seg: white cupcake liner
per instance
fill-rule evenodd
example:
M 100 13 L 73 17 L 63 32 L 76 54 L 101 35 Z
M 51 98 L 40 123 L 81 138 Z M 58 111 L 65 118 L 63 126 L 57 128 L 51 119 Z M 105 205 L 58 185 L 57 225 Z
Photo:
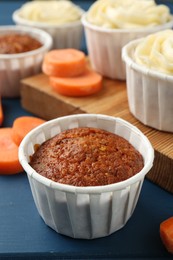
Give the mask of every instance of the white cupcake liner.
M 23 140 L 19 148 L 19 158 L 20 162 L 28 176 L 34 200 L 39 213 L 47 225 L 59 233 L 75 238 L 90 239 L 106 236 L 123 227 L 131 216 L 135 208 L 141 189 L 143 181 L 145 176 L 152 166 L 154 155 L 153 148 L 148 140 L 138 129 L 122 119 L 103 115 L 89 114 L 66 116 L 49 121 L 31 131 Z M 144 168 L 136 175 L 124 181 L 114 184 L 102 186 L 88 187 L 77 187 L 58 183 L 44 177 L 39 174 L 29 165 L 30 157 L 34 152 L 34 144 L 40 144 L 64 130 L 76 127 L 86 127 L 84 126 L 100 128 L 117 134 L 128 140 L 142 155 L 144 159 Z
M 121 55 L 122 48 L 129 42 L 136 39 L 147 36 L 149 34 L 165 29 L 169 29 L 173 27 L 173 19 L 169 22 L 165 24 L 153 27 L 148 28 L 132 29 L 108 29 L 96 26 L 88 22 L 86 18 L 87 14 L 83 14 L 82 21 L 84 28 L 86 39 L 87 46 L 92 67 L 98 72 L 104 76 L 108 77 L 112 79 L 116 79 L 125 80 L 126 78 L 126 73 L 125 66 L 122 60 Z
M 13 33 L 27 34 L 33 37 L 38 40 L 42 43 L 42 47 L 32 51 L 16 54 L 0 54 L 0 96 L 5 97 L 16 97 L 20 95 L 20 80 L 24 78 L 32 75 L 37 74 L 41 71 L 41 67 L 44 55 L 52 46 L 52 39 L 50 35 L 43 31 L 38 29 L 31 29 L 27 27 L 21 26 L 0 26 L 0 35 L 3 35 Z
M 71 48 L 80 49 L 81 47 L 82 40 L 83 34 L 83 27 L 81 21 L 77 21 L 62 25 L 57 25 L 47 24 L 39 22 L 30 21 L 25 19 L 20 16 L 20 8 L 13 13 L 12 17 L 14 22 L 19 25 L 22 25 L 30 27 L 42 29 L 51 35 L 53 39 L 53 44 L 52 48 L 56 49 Z M 84 10 L 78 8 L 82 15 L 84 12 Z
M 172 101 L 173 93 L 173 76 L 164 74 L 156 71 L 151 70 L 143 66 L 139 65 L 133 61 L 133 52 L 137 44 L 143 39 L 138 39 L 127 44 L 123 49 L 122 53 L 122 57 L 126 64 L 127 80 L 127 90 L 129 107 L 132 114 L 140 121 L 144 124 L 148 126 L 152 127 L 158 130 L 173 132 L 173 99 Z

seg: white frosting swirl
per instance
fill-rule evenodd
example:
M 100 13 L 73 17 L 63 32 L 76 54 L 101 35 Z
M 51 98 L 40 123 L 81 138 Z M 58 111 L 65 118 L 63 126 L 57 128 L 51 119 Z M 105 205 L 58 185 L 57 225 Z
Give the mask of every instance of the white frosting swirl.
M 118 28 L 125 29 L 132 28 L 149 27 L 158 25 L 163 24 L 171 20 L 171 16 L 169 8 L 165 5 L 158 5 L 152 0 L 97 0 L 89 9 L 87 15 L 87 20 L 92 24 L 103 27 L 108 28 Z
M 29 2 L 23 5 L 20 10 L 20 14 L 19 15 L 23 18 L 32 21 L 60 25 L 80 20 L 81 16 L 81 11 L 76 5 L 71 2 L 67 0 L 61 0 L 57 1 L 55 0 L 49 1 L 37 1 Z
M 164 30 L 166 31 L 161 31 L 150 35 L 145 38 L 139 43 L 135 49 L 134 54 L 134 59 L 137 63 L 146 67 L 150 69 L 164 73 L 173 75 L 173 31 L 171 30 Z

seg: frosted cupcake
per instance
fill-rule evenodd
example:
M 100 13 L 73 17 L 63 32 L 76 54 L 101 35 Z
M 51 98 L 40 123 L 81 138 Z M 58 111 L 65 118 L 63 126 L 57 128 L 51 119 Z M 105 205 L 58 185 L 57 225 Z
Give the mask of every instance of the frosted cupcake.
M 132 40 L 143 37 L 154 32 L 160 31 L 168 28 L 172 28 L 173 24 L 173 20 L 169 8 L 165 5 L 158 5 L 152 0 L 102 0 L 97 0 L 90 8 L 87 13 L 83 16 L 82 20 L 85 30 L 87 45 L 91 63 L 95 70 L 96 70 L 103 75 L 113 79 L 125 79 L 125 67 L 121 58 L 121 53 L 122 47 Z
M 122 56 L 126 64 L 127 78 L 127 84 L 128 98 L 130 110 L 135 117 L 145 124 L 160 130 L 173 132 L 173 99 L 172 101 L 173 93 L 173 30 L 164 30 L 150 35 L 144 38 L 133 41 L 126 45 L 123 49 Z
M 15 11 L 13 14 L 13 20 L 18 24 L 25 25 L 38 28 L 43 29 L 49 33 L 53 37 L 54 43 L 53 48 L 80 48 L 81 41 L 82 37 L 82 25 L 80 20 L 82 15 L 84 11 L 76 5 L 71 2 L 66 0 L 60 0 L 58 1 L 54 0 L 51 1 L 37 1 L 27 2 L 26 4 L 22 5 L 20 9 Z

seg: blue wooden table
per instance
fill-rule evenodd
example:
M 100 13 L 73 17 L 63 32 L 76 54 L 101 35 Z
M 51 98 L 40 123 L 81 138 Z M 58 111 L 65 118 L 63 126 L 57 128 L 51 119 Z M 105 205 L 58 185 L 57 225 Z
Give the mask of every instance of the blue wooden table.
M 0 176 L 0 259 L 93 259 L 173 259 L 173 255 L 169 254 L 165 249 L 159 236 L 159 224 L 164 220 L 173 215 L 173 195 L 160 188 L 146 179 L 144 183 L 138 204 L 133 215 L 124 228 L 113 234 L 107 237 L 94 240 L 77 240 L 60 235 L 45 225 L 37 212 L 31 193 L 27 177 L 24 173 L 14 176 Z M 2 101 L 5 117 L 3 127 L 12 126 L 13 121 L 16 117 L 30 114 L 21 107 L 19 98 L 14 99 L 3 99 Z M 21 6 L 24 1 L 5 1 L 0 1 L 0 25 L 13 24 L 11 16 L 13 11 Z M 74 1 L 87 11 L 92 1 Z M 87 47 L 83 46 L 84 50 Z

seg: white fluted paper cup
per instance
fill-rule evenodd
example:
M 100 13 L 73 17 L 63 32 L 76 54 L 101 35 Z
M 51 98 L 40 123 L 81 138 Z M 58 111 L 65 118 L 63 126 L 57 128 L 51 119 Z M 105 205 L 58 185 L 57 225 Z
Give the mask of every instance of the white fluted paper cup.
M 83 27 L 81 21 L 82 20 L 78 20 L 70 23 L 67 23 L 60 25 L 44 23 L 40 22 L 36 22 L 25 19 L 20 15 L 20 9 L 19 9 L 14 12 L 12 16 L 13 20 L 16 24 L 21 25 L 27 26 L 33 28 L 37 28 L 41 29 L 45 31 L 51 35 L 53 39 L 53 44 L 52 48 L 57 49 L 72 48 L 76 49 L 80 49 L 81 48 L 83 33 Z M 81 13 L 81 17 L 84 12 L 81 8 L 75 7 L 78 8 L 80 13 Z
M 134 61 L 133 57 L 133 53 L 136 47 L 143 39 L 139 39 L 131 42 L 124 46 L 122 53 L 122 57 L 125 62 L 126 66 L 127 80 L 127 90 L 129 107 L 132 114 L 140 121 L 144 124 L 148 126 L 152 127 L 158 130 L 173 132 L 173 99 L 172 101 L 173 93 L 173 76 L 158 72 L 138 64 Z
M 136 206 L 143 182 L 145 176 L 152 166 L 154 157 L 153 153 L 153 149 L 148 139 L 136 127 L 125 121 L 119 118 L 104 115 L 92 114 L 81 114 L 62 117 L 47 122 L 31 131 L 23 140 L 19 148 L 19 158 L 20 162 L 27 174 L 35 203 L 39 213 L 47 225 L 59 233 L 75 238 L 92 239 L 109 235 L 124 226 L 131 216 Z M 127 140 L 142 154 L 144 161 L 144 166 L 142 170 L 134 176 L 124 181 L 117 183 L 103 186 L 83 187 L 77 187 L 58 183 L 44 177 L 39 174 L 29 165 L 30 157 L 34 152 L 34 148 L 35 144 L 40 144 L 66 129 L 76 128 L 74 127 L 94 127 L 106 130 L 117 134 L 123 137 Z
M 41 72 L 41 67 L 44 55 L 47 51 L 51 49 L 52 44 L 52 40 L 51 36 L 42 30 L 30 28 L 22 26 L 0 26 L 0 35 L 13 34 L 25 34 L 30 36 L 34 38 L 39 41 L 43 45 L 39 48 L 31 51 L 21 53 L 13 54 L 0 54 L 0 96 L 5 97 L 16 97 L 20 95 L 20 80 L 27 77 L 37 74 Z
M 82 18 L 88 51 L 92 67 L 98 72 L 104 76 L 113 79 L 126 80 L 126 72 L 124 62 L 122 61 L 121 52 L 123 47 L 132 40 L 144 37 L 150 34 L 161 30 L 170 29 L 173 27 L 173 19 L 167 23 L 160 25 L 146 28 L 134 29 L 136 28 L 130 29 L 114 29 L 104 28 L 97 26 L 93 25 L 87 21 L 87 13 L 85 13 Z

